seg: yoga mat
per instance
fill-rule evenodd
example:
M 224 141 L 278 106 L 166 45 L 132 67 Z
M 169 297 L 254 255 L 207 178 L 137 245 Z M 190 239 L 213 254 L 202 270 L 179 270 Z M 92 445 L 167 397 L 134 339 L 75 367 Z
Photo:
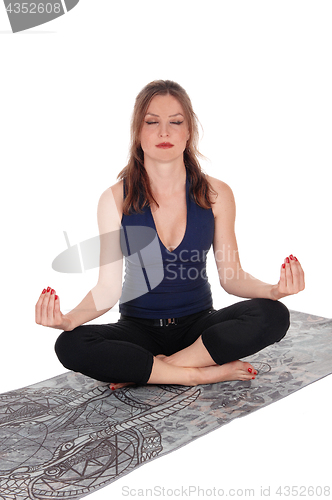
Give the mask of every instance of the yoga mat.
M 237 381 L 191 387 L 171 385 L 154 385 L 125 388 L 112 392 L 107 385 L 73 372 L 68 372 L 43 382 L 0 395 L 0 500 L 46 499 L 81 498 L 112 482 L 148 461 L 170 452 L 234 419 L 245 415 L 274 402 L 327 375 L 332 372 L 332 320 L 297 312 L 291 310 L 291 327 L 283 340 L 245 359 L 253 363 L 260 375 L 254 380 L 243 382 Z

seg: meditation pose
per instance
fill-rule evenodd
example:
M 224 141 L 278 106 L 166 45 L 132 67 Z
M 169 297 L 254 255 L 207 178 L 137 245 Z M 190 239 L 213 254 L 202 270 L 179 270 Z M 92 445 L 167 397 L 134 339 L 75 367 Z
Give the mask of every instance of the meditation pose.
M 234 380 L 253 380 L 258 373 L 252 364 L 240 360 L 282 339 L 289 328 L 289 310 L 279 299 L 304 290 L 304 274 L 298 259 L 292 255 L 286 257 L 280 268 L 280 281 L 276 284 L 264 283 L 244 271 L 241 266 L 235 233 L 235 203 L 232 191 L 228 185 L 203 173 L 199 163 L 197 119 L 186 91 L 174 81 L 153 81 L 142 89 L 136 98 L 131 127 L 131 146 L 129 163 L 119 174 L 117 183 L 102 193 L 98 206 L 98 221 L 100 236 L 100 261 L 98 282 L 77 307 L 66 314 L 61 314 L 59 297 L 51 287 L 43 290 L 36 305 L 36 323 L 62 330 L 54 349 L 60 361 L 66 368 L 107 383 L 115 390 L 129 384 L 176 384 L 191 386 Z M 210 286 L 206 273 L 206 256 L 212 245 L 220 284 L 227 293 L 246 299 L 219 310 L 214 310 Z M 85 324 L 110 310 L 119 301 L 120 318 L 115 324 Z M 122 284 L 123 260 L 126 265 Z

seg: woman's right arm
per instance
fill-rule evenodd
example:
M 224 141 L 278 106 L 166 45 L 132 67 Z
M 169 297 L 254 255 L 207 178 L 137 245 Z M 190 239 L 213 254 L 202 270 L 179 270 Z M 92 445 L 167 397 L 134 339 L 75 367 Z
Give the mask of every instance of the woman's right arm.
M 120 298 L 122 289 L 122 265 L 123 257 L 120 245 L 120 234 L 123 194 L 122 182 L 119 182 L 111 188 L 108 188 L 101 196 L 98 205 L 98 222 L 100 238 L 100 255 L 99 276 L 97 284 L 75 308 L 65 315 L 61 314 L 59 297 L 49 288 L 42 292 L 35 307 L 35 319 L 37 324 L 67 331 L 72 330 L 76 327 L 100 316 L 110 310 Z

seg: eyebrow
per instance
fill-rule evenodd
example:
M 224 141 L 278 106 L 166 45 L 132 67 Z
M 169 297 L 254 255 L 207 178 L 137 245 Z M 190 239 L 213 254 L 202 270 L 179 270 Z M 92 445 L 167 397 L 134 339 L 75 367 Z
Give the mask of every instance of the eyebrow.
M 174 117 L 179 115 L 183 116 L 182 113 L 175 113 L 177 114 L 169 115 L 169 117 Z M 150 115 L 152 116 L 159 117 L 159 115 L 148 112 L 147 114 L 146 112 L 146 115 Z

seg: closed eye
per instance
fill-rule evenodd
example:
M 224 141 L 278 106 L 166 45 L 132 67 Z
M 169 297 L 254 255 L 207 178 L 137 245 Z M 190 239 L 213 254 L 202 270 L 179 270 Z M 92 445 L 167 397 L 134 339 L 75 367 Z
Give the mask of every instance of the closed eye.
M 172 123 L 170 124 L 180 125 L 184 122 L 182 121 L 174 121 L 169 123 Z M 158 122 L 152 121 L 146 121 L 145 123 L 149 125 L 156 124 L 158 124 Z

